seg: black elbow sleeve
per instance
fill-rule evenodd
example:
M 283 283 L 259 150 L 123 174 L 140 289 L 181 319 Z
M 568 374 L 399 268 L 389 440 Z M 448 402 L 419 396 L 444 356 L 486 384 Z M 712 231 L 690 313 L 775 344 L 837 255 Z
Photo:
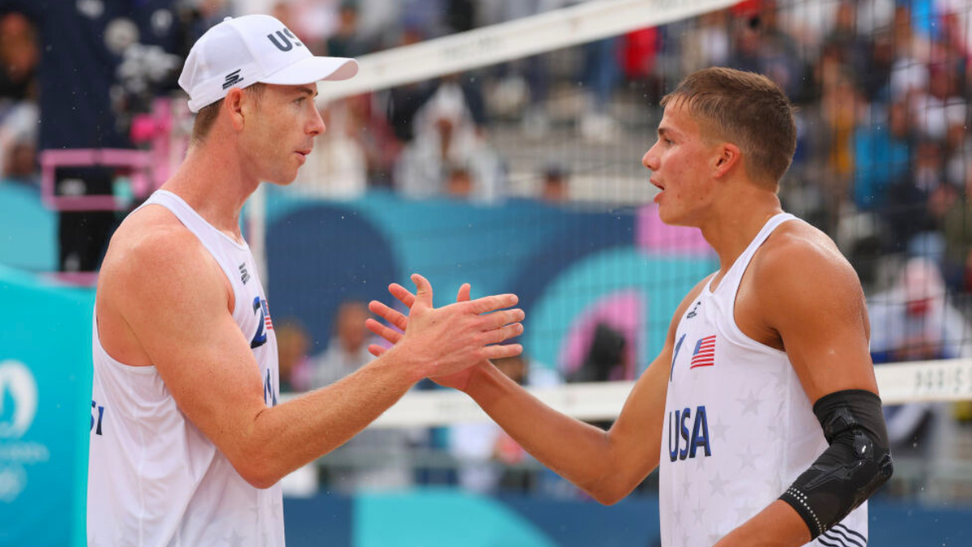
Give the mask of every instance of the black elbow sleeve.
M 822 426 L 825 437 L 830 446 L 790 487 L 780 498 L 794 508 L 807 524 L 813 539 L 822 534 L 838 523 L 889 479 L 893 471 L 887 433 L 879 396 L 865 390 L 847 390 L 826 395 L 817 401 L 813 410 Z

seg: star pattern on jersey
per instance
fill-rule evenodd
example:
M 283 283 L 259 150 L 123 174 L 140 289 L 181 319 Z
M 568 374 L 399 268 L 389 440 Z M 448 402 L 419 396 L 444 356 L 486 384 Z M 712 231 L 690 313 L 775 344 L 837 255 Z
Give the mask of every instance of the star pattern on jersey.
M 760 454 L 751 445 L 747 445 L 745 451 L 736 455 L 741 460 L 741 469 L 752 468 L 750 469 L 756 470 L 756 460 Z
M 759 404 L 762 402 L 753 390 L 750 390 L 748 396 L 737 400 L 742 406 L 741 415 L 744 416 L 751 412 L 754 416 L 758 416 Z
M 714 477 L 709 480 L 710 489 L 710 493 L 713 495 L 720 494 L 725 495 L 725 487 L 732 481 L 722 479 L 720 473 L 717 471 Z
M 697 501 L 697 507 L 691 511 L 694 513 L 694 524 L 701 526 L 703 523 L 703 517 L 706 511 L 703 507 L 701 497 Z
M 713 427 L 710 431 L 711 436 L 713 441 L 717 440 L 722 441 L 727 441 L 727 431 L 733 427 L 725 424 L 722 420 L 721 416 L 719 416 L 714 423 Z
M 688 531 L 689 530 L 682 530 L 682 540 L 681 545 L 689 545 L 690 543 L 690 535 Z

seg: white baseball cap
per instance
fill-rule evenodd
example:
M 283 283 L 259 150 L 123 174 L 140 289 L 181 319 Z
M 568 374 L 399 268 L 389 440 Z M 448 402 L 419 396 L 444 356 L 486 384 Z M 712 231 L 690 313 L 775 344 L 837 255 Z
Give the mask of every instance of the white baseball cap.
M 243 88 L 258 82 L 271 84 L 294 85 L 308 84 L 321 80 L 342 80 L 352 78 L 358 71 L 357 61 L 347 58 L 314 56 L 284 24 L 274 17 L 263 15 L 248 15 L 236 18 L 228 17 L 208 30 L 193 46 L 187 58 L 178 82 L 181 88 L 189 94 L 189 108 L 193 113 L 223 98 L 232 87 Z

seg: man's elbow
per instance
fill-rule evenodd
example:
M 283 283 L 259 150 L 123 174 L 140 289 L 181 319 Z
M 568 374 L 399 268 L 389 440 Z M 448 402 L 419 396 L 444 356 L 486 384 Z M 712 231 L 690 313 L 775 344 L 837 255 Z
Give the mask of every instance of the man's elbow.
M 631 485 L 617 481 L 609 481 L 609 482 L 596 485 L 588 488 L 584 488 L 584 491 L 598 502 L 606 506 L 611 506 L 617 503 L 629 495 L 632 490 L 637 486 L 637 484 Z
M 248 483 L 255 488 L 260 489 L 266 489 L 273 486 L 283 478 L 283 474 L 278 471 L 271 460 L 258 454 L 251 453 L 251 454 L 237 458 L 237 461 L 231 461 L 238 474 Z
M 598 493 L 588 492 L 597 502 L 605 506 L 611 506 L 617 503 L 621 500 L 627 496 L 624 494 L 618 494 L 613 492 L 605 493 Z
M 245 473 L 240 473 L 241 477 L 249 484 L 255 488 L 263 490 L 273 486 L 282 479 L 282 476 L 260 471 L 249 471 Z

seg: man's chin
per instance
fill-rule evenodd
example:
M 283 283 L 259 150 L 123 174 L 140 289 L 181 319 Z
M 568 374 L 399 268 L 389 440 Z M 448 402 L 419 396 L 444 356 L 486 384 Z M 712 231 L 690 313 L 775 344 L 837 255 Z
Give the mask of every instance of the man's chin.
M 287 175 L 276 177 L 269 179 L 263 181 L 277 186 L 288 186 L 292 184 L 296 181 L 297 176 L 297 172 L 295 172 L 291 175 Z
M 699 226 L 695 223 L 691 222 L 689 218 L 683 215 L 672 214 L 659 209 L 659 218 L 665 225 L 679 227 L 696 228 Z

